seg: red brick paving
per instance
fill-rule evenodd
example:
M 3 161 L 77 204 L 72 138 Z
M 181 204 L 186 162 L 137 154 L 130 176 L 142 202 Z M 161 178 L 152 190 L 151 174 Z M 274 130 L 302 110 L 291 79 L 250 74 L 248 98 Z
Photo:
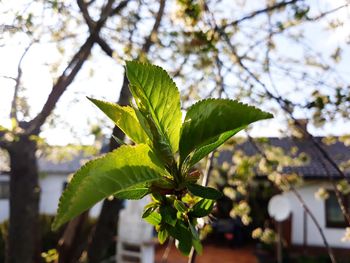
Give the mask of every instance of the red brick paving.
M 196 263 L 254 263 L 258 263 L 253 253 L 253 249 L 251 247 L 237 248 L 232 249 L 232 248 L 220 246 L 209 245 L 205 245 L 203 250 L 203 254 L 196 257 Z M 171 251 L 168 258 L 167 263 L 187 263 L 187 258 L 183 256 L 177 251 L 175 247 L 172 247 Z M 165 247 L 166 246 L 162 246 L 157 248 L 156 253 L 156 263 L 160 263 Z

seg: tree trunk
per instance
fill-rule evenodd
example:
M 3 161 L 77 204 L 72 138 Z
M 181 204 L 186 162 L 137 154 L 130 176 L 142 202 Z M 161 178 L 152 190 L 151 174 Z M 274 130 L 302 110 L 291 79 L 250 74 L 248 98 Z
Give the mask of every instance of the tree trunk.
M 38 169 L 35 155 L 37 147 L 36 142 L 32 140 L 27 136 L 19 136 L 17 141 L 11 144 L 9 151 L 11 172 L 10 175 L 10 216 L 9 233 L 7 253 L 7 263 L 25 263 L 40 262 L 39 235 L 39 205 L 40 189 L 38 179 Z
M 88 217 L 89 211 L 84 212 L 84 213 L 70 221 L 65 229 L 62 237 L 58 243 L 58 248 L 59 256 L 58 263 L 73 263 L 78 262 L 82 252 L 87 242 L 86 242 L 87 235 L 83 235 L 83 229 L 86 224 Z
M 123 205 L 123 200 L 117 199 L 110 200 L 112 201 L 106 200 L 104 201 L 100 216 L 98 222 L 95 227 L 93 237 L 89 245 L 88 250 L 88 263 L 99 263 L 105 257 L 110 246 L 112 242 L 116 235 L 116 228 L 119 217 L 119 212 Z

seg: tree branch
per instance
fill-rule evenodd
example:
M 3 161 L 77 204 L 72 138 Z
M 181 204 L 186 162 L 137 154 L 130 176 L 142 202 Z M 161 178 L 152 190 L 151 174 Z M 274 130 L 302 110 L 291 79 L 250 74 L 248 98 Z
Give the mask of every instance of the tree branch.
M 125 0 L 121 2 L 120 2 L 118 6 L 114 8 L 110 15 L 111 16 L 113 16 L 120 13 L 120 11 L 126 7 L 130 0 Z
M 226 27 L 231 26 L 236 26 L 242 22 L 253 18 L 256 16 L 269 12 L 283 8 L 291 4 L 293 4 L 299 1 L 304 1 L 302 0 L 291 0 L 289 1 L 283 1 L 259 10 L 257 10 L 243 17 L 225 25 L 222 27 L 223 31 Z
M 218 73 L 217 84 L 219 88 L 219 95 L 218 93 L 219 98 L 221 98 L 224 91 L 224 79 L 222 73 L 222 69 L 221 65 L 222 65 L 217 52 L 216 54 L 215 52 L 215 61 Z M 209 177 L 211 172 L 213 168 L 213 162 L 215 155 L 215 150 L 209 154 L 204 172 L 203 178 L 202 181 L 202 186 L 207 186 L 209 181 Z M 194 248 L 192 246 L 188 260 L 188 263 L 195 263 L 196 258 L 197 254 Z
M 38 134 L 42 125 L 53 110 L 56 104 L 66 89 L 72 82 L 81 68 L 84 63 L 90 54 L 97 37 L 99 34 L 107 19 L 110 15 L 113 10 L 112 7 L 114 0 L 108 0 L 108 1 L 104 8 L 102 9 L 100 18 L 96 25 L 94 29 L 79 50 L 73 57 L 71 61 L 66 68 L 53 87 L 51 92 L 49 95 L 47 100 L 39 114 L 32 120 L 30 122 L 29 128 L 25 131 L 29 134 Z
M 15 81 L 16 81 L 16 78 L 9 76 L 4 75 L 0 76 L 2 78 L 9 79 Z
M 87 2 L 86 4 L 84 0 L 77 0 L 77 2 L 78 6 L 81 11 L 84 18 L 89 28 L 90 33 L 91 32 L 93 31 L 96 24 L 96 23 L 91 17 L 88 10 L 88 4 Z M 113 50 L 105 40 L 103 39 L 98 35 L 95 40 L 95 41 L 108 56 L 113 57 Z M 120 2 L 118 6 L 114 8 L 110 15 L 111 16 L 115 15 L 125 8 L 130 1 L 131 0 L 125 0 L 121 2 Z
M 290 186 L 290 189 L 292 192 L 297 198 L 302 206 L 304 210 L 310 217 L 314 223 L 320 234 L 323 242 L 327 250 L 329 256 L 332 263 L 336 263 L 336 260 L 332 249 L 329 244 L 323 231 L 315 216 L 308 207 L 300 194 L 294 187 L 295 186 Z
M 322 13 L 314 17 L 306 17 L 306 20 L 309 21 L 316 21 L 328 15 L 340 10 L 341 9 L 349 6 L 350 4 L 348 1 L 346 4 L 339 6 L 335 8 Z
M 155 42 L 161 22 L 161 20 L 163 16 L 165 8 L 165 4 L 166 0 L 160 0 L 158 12 L 152 29 L 150 33 L 147 38 L 146 38 L 142 48 L 142 52 L 147 53 L 149 53 L 148 52 L 150 48 Z
M 35 41 L 33 41 L 26 47 L 22 55 L 21 56 L 17 66 L 17 75 L 15 79 L 14 77 L 15 84 L 13 97 L 11 105 L 10 114 L 10 118 L 16 120 L 14 121 L 18 122 L 17 113 L 17 104 L 18 92 L 20 87 L 22 75 L 22 62 L 27 53 Z

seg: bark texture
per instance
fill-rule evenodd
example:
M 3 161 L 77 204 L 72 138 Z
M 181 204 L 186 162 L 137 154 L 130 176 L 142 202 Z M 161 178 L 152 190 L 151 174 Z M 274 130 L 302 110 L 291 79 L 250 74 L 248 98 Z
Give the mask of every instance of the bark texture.
M 16 142 L 12 144 L 9 149 L 10 159 L 10 166 L 11 170 L 10 175 L 10 214 L 9 235 L 7 251 L 7 263 L 23 263 L 40 262 L 39 255 L 40 257 L 39 234 L 39 203 L 40 189 L 38 181 L 38 169 L 35 155 L 37 146 L 35 141 L 30 140 L 28 136 L 20 136 Z
M 86 246 L 86 233 L 84 237 L 84 227 L 86 224 L 88 217 L 88 211 L 79 216 L 74 219 L 67 225 L 61 238 L 58 243 L 58 248 L 59 256 L 58 263 L 72 263 L 77 262 L 81 256 L 82 251 L 84 250 L 84 246 Z

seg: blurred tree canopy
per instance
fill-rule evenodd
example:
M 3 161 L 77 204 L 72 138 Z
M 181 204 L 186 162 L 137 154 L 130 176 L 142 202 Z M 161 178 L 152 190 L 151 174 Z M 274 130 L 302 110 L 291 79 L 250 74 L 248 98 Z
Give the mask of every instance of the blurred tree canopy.
M 320 132 L 322 128 L 335 133 L 349 132 L 343 124 L 348 121 L 350 104 L 349 79 L 349 5 L 347 1 L 306 1 L 298 0 L 276 1 L 214 0 L 210 1 L 192 0 L 167 0 L 155 1 L 128 0 L 24 1 L 4 1 L 0 2 L 1 24 L 0 46 L 6 59 L 0 73 L 1 80 L 7 95 L 1 99 L 1 112 L 0 146 L 8 151 L 11 175 L 11 207 L 8 249 L 8 262 L 29 262 L 38 258 L 40 250 L 37 232 L 38 227 L 38 174 L 36 162 L 36 154 L 41 144 L 42 137 L 47 137 L 50 130 L 58 128 L 66 134 L 74 133 L 79 140 L 91 134 L 90 126 L 97 123 L 96 112 L 84 104 L 85 95 L 105 97 L 109 100 L 128 104 L 127 80 L 123 79 L 123 61 L 137 58 L 160 65 L 172 73 L 181 90 L 184 111 L 194 100 L 210 97 L 233 98 L 259 106 L 276 114 L 275 123 L 269 124 L 272 134 L 279 128 L 279 135 L 292 135 L 292 129 L 287 124 L 298 119 L 306 119 L 313 124 L 312 131 Z M 236 154 L 245 174 L 250 173 L 244 165 L 249 161 Z M 111 127 L 108 123 L 103 133 L 108 134 Z M 26 213 L 25 207 L 30 207 L 30 213 Z M 342 131 L 336 131 L 334 127 L 341 127 Z

